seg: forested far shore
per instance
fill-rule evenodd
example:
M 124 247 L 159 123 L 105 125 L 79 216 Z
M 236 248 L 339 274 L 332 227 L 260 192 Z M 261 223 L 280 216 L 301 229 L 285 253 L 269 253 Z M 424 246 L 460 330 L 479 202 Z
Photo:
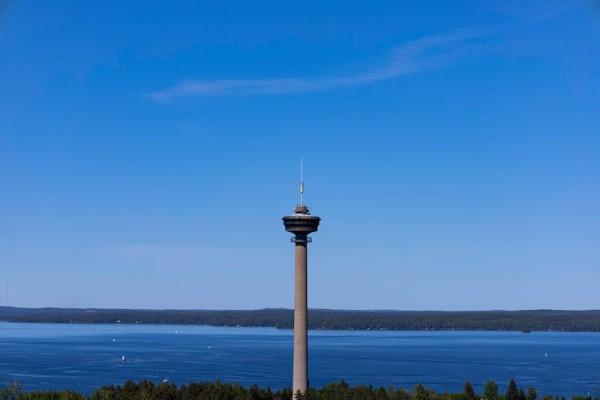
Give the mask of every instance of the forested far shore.
M 105 386 L 96 390 L 90 396 L 72 391 L 43 391 L 27 392 L 16 382 L 0 390 L 0 400 L 165 400 L 191 400 L 195 399 L 210 400 L 292 400 L 292 392 L 290 388 L 274 391 L 269 388 L 261 388 L 255 385 L 248 388 L 237 384 L 216 383 L 195 383 L 179 386 L 166 382 L 157 384 L 147 381 L 136 383 L 129 381 L 121 386 Z M 386 388 L 361 385 L 353 387 L 344 382 L 328 384 L 319 389 L 311 389 L 303 396 L 298 392 L 295 399 L 326 400 L 567 400 L 562 396 L 540 396 L 535 388 L 519 388 L 513 378 L 508 384 L 504 393 L 500 392 L 498 385 L 494 380 L 486 382 L 481 393 L 477 393 L 469 382 L 465 383 L 463 393 L 438 393 L 419 384 L 412 390 L 397 389 L 392 386 Z M 599 400 L 588 395 L 572 395 L 571 400 Z
M 353 330 L 448 330 L 543 331 L 600 332 L 600 310 L 577 311 L 565 310 L 484 311 L 369 311 L 310 309 L 308 323 L 310 329 Z M 293 325 L 293 310 L 286 309 L 234 310 L 161 310 L 127 309 L 26 308 L 12 307 L 0 307 L 0 321 L 17 322 L 103 324 L 121 323 L 126 324 L 169 324 L 256 327 L 273 327 L 281 329 L 291 329 Z

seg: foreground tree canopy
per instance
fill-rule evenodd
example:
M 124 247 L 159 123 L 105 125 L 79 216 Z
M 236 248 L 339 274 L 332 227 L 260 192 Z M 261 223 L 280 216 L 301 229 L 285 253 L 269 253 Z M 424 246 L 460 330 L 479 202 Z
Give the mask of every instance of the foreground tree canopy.
M 0 400 L 291 400 L 292 394 L 290 388 L 276 391 L 255 386 L 247 388 L 237 384 L 211 383 L 196 383 L 179 386 L 169 383 L 156 384 L 146 381 L 136 383 L 129 381 L 121 386 L 106 386 L 93 392 L 90 396 L 70 391 L 24 392 L 18 384 L 12 384 L 0 391 Z M 506 393 L 501 394 L 496 383 L 492 381 L 485 383 L 483 394 L 475 393 L 471 384 L 467 382 L 462 393 L 437 393 L 418 384 L 412 391 L 407 391 L 390 386 L 386 388 L 360 385 L 352 387 L 343 382 L 329 384 L 319 389 L 311 389 L 307 396 L 297 396 L 302 400 L 308 399 L 315 400 L 538 400 L 538 394 L 534 388 L 529 388 L 526 392 L 518 387 L 515 381 L 511 380 L 507 387 Z M 564 397 L 545 396 L 542 400 L 565 400 Z M 582 396 L 574 396 L 571 400 L 600 400 Z

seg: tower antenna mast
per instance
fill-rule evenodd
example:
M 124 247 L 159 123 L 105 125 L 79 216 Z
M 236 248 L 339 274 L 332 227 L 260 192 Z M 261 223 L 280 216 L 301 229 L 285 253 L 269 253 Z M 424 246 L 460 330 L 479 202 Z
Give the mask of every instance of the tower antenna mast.
M 300 177 L 300 201 L 301 199 L 300 205 L 302 206 L 304 205 L 303 200 L 304 189 L 303 172 L 303 159 L 301 156 Z

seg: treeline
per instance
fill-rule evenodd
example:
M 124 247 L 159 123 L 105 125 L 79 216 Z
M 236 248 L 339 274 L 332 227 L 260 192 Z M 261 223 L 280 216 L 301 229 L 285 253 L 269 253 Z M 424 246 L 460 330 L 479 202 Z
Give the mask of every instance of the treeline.
M 136 383 L 130 381 L 121 386 L 106 386 L 95 391 L 89 396 L 70 391 L 24 392 L 19 385 L 14 384 L 0 391 L 0 400 L 291 400 L 292 394 L 290 388 L 274 391 L 269 388 L 254 386 L 247 388 L 237 384 L 211 383 L 196 383 L 178 386 L 168 383 L 155 384 L 147 381 Z M 462 393 L 437 393 L 419 384 L 411 391 L 388 387 L 358 386 L 352 387 L 344 382 L 330 384 L 318 389 L 312 389 L 304 396 L 295 396 L 300 400 L 465 400 L 565 400 L 565 397 L 546 396 L 540 399 L 535 388 L 520 389 L 514 380 L 511 380 L 504 394 L 499 393 L 498 386 L 494 381 L 486 382 L 482 394 L 475 393 L 471 384 L 467 382 Z M 592 400 L 592 397 L 574 396 L 571 400 Z
M 542 310 L 514 311 L 469 311 L 465 312 L 421 311 L 360 311 L 312 309 L 309 313 L 308 324 L 310 329 L 403 330 L 498 330 L 521 331 L 577 331 L 600 332 L 600 310 L 582 311 Z M 15 322 L 86 323 L 101 323 L 178 324 L 228 326 L 293 328 L 293 311 L 288 309 L 237 310 L 139 310 L 115 309 L 29 308 L 0 307 L 0 320 Z

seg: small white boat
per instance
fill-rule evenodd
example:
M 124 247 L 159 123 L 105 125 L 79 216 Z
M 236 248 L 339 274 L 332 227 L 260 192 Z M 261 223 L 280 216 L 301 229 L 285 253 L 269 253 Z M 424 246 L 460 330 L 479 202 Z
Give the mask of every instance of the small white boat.
M 168 383 L 168 378 L 165 378 L 160 382 L 164 383 Z
M 546 357 L 548 357 L 548 353 L 546 351 L 545 356 Z
M 127 360 L 125 356 L 126 355 L 122 355 L 121 362 L 127 362 Z

